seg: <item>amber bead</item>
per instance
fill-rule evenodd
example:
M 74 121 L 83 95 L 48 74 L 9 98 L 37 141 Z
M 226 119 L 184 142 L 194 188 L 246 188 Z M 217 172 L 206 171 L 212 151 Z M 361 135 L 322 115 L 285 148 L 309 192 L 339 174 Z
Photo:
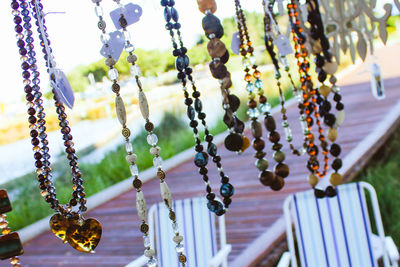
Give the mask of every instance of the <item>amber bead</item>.
M 270 186 L 272 190 L 277 191 L 281 190 L 284 186 L 285 182 L 283 178 L 279 176 L 275 176 L 275 179 Z
M 224 143 L 226 148 L 231 151 L 238 151 L 242 148 L 243 144 L 243 140 L 241 136 L 237 134 L 231 133 L 233 134 L 229 134 L 225 139 Z
M 11 204 L 6 190 L 0 190 L 0 214 L 3 214 L 8 212 L 12 210 Z
M 208 50 L 209 53 L 212 58 L 220 58 L 224 56 L 227 50 L 225 45 L 220 39 L 216 38 L 210 40 L 207 46 Z
M 258 151 L 262 151 L 265 147 L 265 143 L 264 140 L 260 139 L 262 138 L 257 138 L 255 139 L 254 139 L 252 144 L 254 149 Z
M 328 131 L 328 138 L 331 142 L 335 142 L 335 141 L 337 138 L 337 130 L 334 128 L 330 128 Z
M 283 145 L 279 143 L 275 143 L 274 145 L 273 143 L 272 150 L 277 151 L 279 151 L 283 146 Z
M 260 181 L 263 185 L 268 186 L 269 186 L 273 183 L 275 179 L 275 175 L 271 171 L 265 170 L 267 171 L 262 171 L 259 176 Z
M 341 184 L 343 180 L 342 176 L 338 173 L 332 173 L 330 177 L 330 183 L 335 186 L 337 186 Z
M 248 147 L 249 149 L 250 143 L 251 145 L 250 139 L 248 137 L 244 136 L 242 139 L 243 143 L 242 146 L 241 151 L 245 151 Z
M 281 163 L 277 164 L 274 168 L 274 171 L 276 175 L 281 177 L 284 178 L 288 177 L 289 175 L 289 166 L 285 164 Z
M 17 256 L 21 255 L 24 253 L 21 241 L 19 237 L 18 233 L 14 232 L 6 235 L 0 236 L 0 259 L 3 260 Z
M 208 9 L 211 13 L 215 13 L 217 6 L 215 0 L 197 0 L 198 6 L 200 11 L 205 14 Z
M 276 130 L 276 124 L 274 118 L 270 116 L 269 116 L 265 118 L 264 121 L 265 126 L 268 131 L 272 132 Z
M 277 132 L 271 132 L 269 136 L 269 140 L 273 143 L 278 143 L 280 140 L 280 134 Z
M 217 79 L 222 79 L 226 77 L 228 72 L 226 66 L 221 62 L 218 61 L 214 62 L 214 61 L 210 63 L 209 66 L 212 76 Z
M 70 221 L 65 217 L 60 214 L 54 214 L 50 219 L 50 223 L 49 221 L 51 231 L 59 238 L 64 242 L 66 242 L 66 234 L 67 230 L 70 225 Z
M 262 129 L 261 124 L 257 121 L 253 120 L 255 121 L 252 121 L 251 126 L 251 131 L 254 138 L 260 138 L 262 135 Z
M 102 226 L 97 220 L 93 219 L 87 219 L 81 223 L 71 224 L 66 233 L 67 240 L 70 245 L 77 250 L 82 252 L 93 253 L 100 240 L 102 233 Z
M 312 174 L 310 174 L 308 178 L 308 181 L 311 186 L 314 187 L 318 184 L 319 180 L 319 179 L 316 175 Z
M 146 131 L 150 132 L 154 130 L 154 124 L 150 122 L 147 122 L 145 125 L 145 127 Z

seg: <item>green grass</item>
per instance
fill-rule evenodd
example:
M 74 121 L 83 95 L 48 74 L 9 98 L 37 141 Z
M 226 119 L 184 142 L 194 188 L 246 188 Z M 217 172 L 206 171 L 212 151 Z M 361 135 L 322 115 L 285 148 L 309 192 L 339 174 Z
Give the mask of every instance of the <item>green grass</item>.
M 386 235 L 392 236 L 393 240 L 400 249 L 400 200 L 399 196 L 400 188 L 400 128 L 398 128 L 385 145 L 377 152 L 364 170 L 358 175 L 357 180 L 362 180 L 371 184 L 372 184 L 376 191 L 379 203 L 382 218 Z

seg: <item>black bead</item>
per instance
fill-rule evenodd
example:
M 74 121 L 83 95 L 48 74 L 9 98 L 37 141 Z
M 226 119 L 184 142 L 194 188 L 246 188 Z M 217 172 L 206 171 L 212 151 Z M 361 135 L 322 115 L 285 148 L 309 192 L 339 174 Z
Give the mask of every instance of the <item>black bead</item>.
M 206 118 L 206 114 L 203 112 L 202 112 L 198 114 L 198 118 L 201 120 L 204 120 Z
M 320 199 L 325 197 L 325 192 L 323 190 L 317 189 L 315 187 L 314 192 L 314 194 L 316 198 L 320 198 Z
M 339 111 L 344 109 L 344 104 L 340 102 L 336 104 L 336 109 Z
M 229 134 L 225 139 L 224 143 L 226 148 L 231 151 L 238 151 L 242 148 L 243 144 L 243 140 L 241 136 L 237 134 L 231 133 L 233 134 Z
M 335 93 L 333 99 L 335 99 L 333 100 L 337 102 L 341 101 L 342 98 L 340 94 L 339 93 Z
M 331 113 L 327 113 L 326 115 L 325 113 L 324 119 L 324 123 L 329 126 L 331 127 L 335 124 L 336 120 L 336 119 L 335 115 Z
M 318 80 L 322 83 L 326 80 L 327 76 L 327 73 L 325 71 L 321 70 L 318 74 Z
M 211 201 L 212 200 L 214 200 L 216 196 L 215 195 L 214 193 L 210 193 L 208 194 L 207 194 L 206 198 Z
M 340 155 L 341 151 L 341 147 L 337 144 L 336 145 L 335 143 L 331 145 L 330 152 L 332 156 L 336 157 Z
M 195 98 L 199 98 L 200 96 L 200 92 L 198 91 L 194 91 L 192 94 L 193 97 Z
M 332 168 L 336 171 L 338 171 L 342 166 L 342 160 L 338 158 L 334 160 L 332 164 Z
M 337 195 L 337 193 L 336 189 L 332 186 L 328 186 L 325 190 L 325 192 L 326 196 L 331 197 L 333 197 Z

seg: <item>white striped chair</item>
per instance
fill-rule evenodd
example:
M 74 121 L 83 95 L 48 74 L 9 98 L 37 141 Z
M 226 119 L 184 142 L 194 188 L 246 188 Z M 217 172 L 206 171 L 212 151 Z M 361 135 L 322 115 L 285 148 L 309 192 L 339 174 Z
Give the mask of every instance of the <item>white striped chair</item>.
M 174 201 L 174 208 L 180 232 L 184 237 L 185 254 L 187 258 L 187 266 L 194 267 L 216 267 L 218 266 L 227 267 L 227 259 L 231 249 L 231 245 L 226 243 L 225 220 L 224 216 L 218 217 L 219 233 L 219 243 L 217 243 L 217 232 L 215 219 L 215 215 L 210 212 L 207 207 L 207 200 L 204 198 L 194 198 Z M 173 234 L 173 230 L 168 216 L 169 212 L 164 203 L 159 203 L 150 207 L 149 214 L 149 223 L 150 229 L 149 233 L 152 247 L 156 249 L 156 254 L 159 267 L 180 267 L 175 249 L 176 244 L 172 240 Z M 143 256 L 125 266 L 128 267 L 136 267 L 143 266 L 147 263 L 147 258 Z
M 336 197 L 330 198 L 317 199 L 312 190 L 291 195 L 284 202 L 284 212 L 286 223 L 286 229 L 289 251 L 284 253 L 277 266 L 282 267 L 288 266 L 297 267 L 297 259 L 300 259 L 301 266 L 307 267 L 370 267 L 378 267 L 378 259 L 382 258 L 385 266 L 398 266 L 399 254 L 391 237 L 385 237 L 375 189 L 369 184 L 362 182 L 341 185 L 337 187 L 338 193 Z M 369 192 L 378 235 L 372 233 L 369 214 L 365 196 L 365 191 Z M 295 250 L 292 225 L 294 225 L 297 246 L 297 250 Z

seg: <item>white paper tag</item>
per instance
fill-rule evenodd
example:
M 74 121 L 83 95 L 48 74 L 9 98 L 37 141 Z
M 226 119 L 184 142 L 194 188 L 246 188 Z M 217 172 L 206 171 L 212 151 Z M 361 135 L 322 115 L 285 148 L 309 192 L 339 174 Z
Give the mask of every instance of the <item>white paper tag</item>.
M 109 47 L 107 49 L 105 45 L 102 47 L 100 52 L 102 56 L 107 58 L 110 54 L 115 61 L 119 61 L 118 60 L 123 51 L 125 42 L 122 33 L 119 31 L 109 32 L 110 38 L 110 39 L 107 43 Z
M 278 35 L 275 41 L 275 45 L 278 47 L 279 53 L 279 54 L 281 57 L 289 55 L 293 53 L 293 50 L 290 42 L 287 36 L 281 34 L 279 35 Z
M 232 37 L 231 48 L 234 54 L 239 55 L 240 53 L 240 37 L 238 32 L 237 32 L 235 33 L 234 33 Z
M 141 16 L 143 12 L 142 8 L 138 5 L 132 3 L 128 3 L 130 4 L 125 5 L 123 14 L 127 22 L 127 26 L 128 26 L 135 23 L 139 21 Z M 121 10 L 122 9 L 118 8 L 110 12 L 110 16 L 117 30 L 123 29 L 120 25 L 119 20 L 121 17 Z
M 75 100 L 73 91 L 71 86 L 65 74 L 62 70 L 58 69 L 54 69 L 53 72 L 55 76 L 55 83 L 51 80 L 52 85 L 54 88 L 57 99 L 71 109 L 73 108 L 74 102 Z

